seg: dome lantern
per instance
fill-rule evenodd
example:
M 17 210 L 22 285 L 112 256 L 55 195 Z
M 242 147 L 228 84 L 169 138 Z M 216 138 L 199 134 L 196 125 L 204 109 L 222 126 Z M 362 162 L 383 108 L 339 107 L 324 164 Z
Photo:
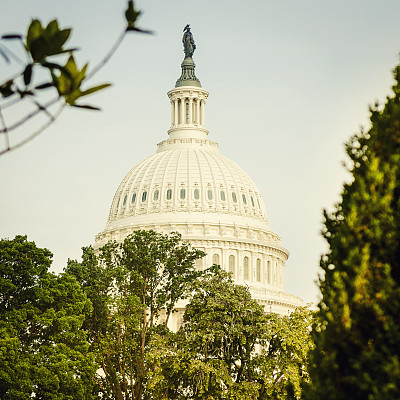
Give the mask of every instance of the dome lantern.
M 201 87 L 200 82 L 195 75 L 195 64 L 192 57 L 196 48 L 189 24 L 184 29 L 184 33 L 182 41 L 184 46 L 185 57 L 181 65 L 182 71 L 181 76 L 176 83 L 175 88 L 167 93 L 171 103 L 171 125 L 168 133 L 171 139 L 207 139 L 208 132 L 205 128 L 205 105 L 209 93 Z

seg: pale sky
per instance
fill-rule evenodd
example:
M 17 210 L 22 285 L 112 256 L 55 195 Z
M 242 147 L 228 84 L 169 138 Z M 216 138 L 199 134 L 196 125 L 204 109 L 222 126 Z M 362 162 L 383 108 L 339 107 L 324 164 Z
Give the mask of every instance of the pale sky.
M 368 127 L 368 105 L 385 99 L 393 82 L 391 70 L 397 64 L 400 47 L 400 1 L 349 0 L 345 1 L 256 0 L 252 1 L 218 0 L 187 1 L 177 0 L 142 1 L 135 3 L 144 12 L 139 25 L 157 32 L 152 36 L 133 34 L 128 36 L 112 60 L 93 80 L 93 84 L 111 82 L 113 87 L 83 101 L 102 107 L 102 112 L 67 109 L 52 127 L 25 147 L 0 157 L 0 236 L 12 238 L 17 234 L 25 234 L 39 246 L 49 248 L 54 254 L 54 271 L 61 271 L 68 258 L 80 258 L 82 247 L 93 243 L 95 235 L 104 228 L 113 196 L 125 174 L 140 161 L 155 152 L 157 143 L 165 139 L 170 125 L 170 105 L 166 92 L 174 87 L 183 57 L 182 30 L 189 22 L 197 47 L 194 57 L 197 78 L 210 93 L 206 109 L 206 124 L 210 139 L 219 143 L 221 152 L 242 167 L 256 183 L 264 198 L 271 227 L 291 254 L 286 266 L 286 290 L 309 302 L 318 300 L 318 290 L 315 283 L 319 268 L 319 259 L 326 247 L 320 236 L 323 208 L 331 208 L 337 202 L 346 173 L 341 164 L 346 158 L 343 144 L 362 125 Z M 63 2 L 52 0 L 1 0 L 0 17 L 1 33 L 24 32 L 32 17 L 47 22 L 56 17 L 62 27 L 73 27 L 71 44 L 80 48 L 78 63 L 95 65 L 115 41 L 124 25 L 125 0 L 87 0 Z M 1 82 L 18 70 L 17 65 L 8 66 L 0 59 Z

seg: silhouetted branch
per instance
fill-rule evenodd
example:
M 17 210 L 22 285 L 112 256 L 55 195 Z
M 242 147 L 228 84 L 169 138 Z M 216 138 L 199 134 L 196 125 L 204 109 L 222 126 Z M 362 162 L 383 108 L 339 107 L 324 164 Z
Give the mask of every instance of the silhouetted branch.
M 66 104 L 64 103 L 62 104 L 61 104 L 58 110 L 52 115 L 51 116 L 48 121 L 32 134 L 28 137 L 16 144 L 11 147 L 8 144 L 8 148 L 4 149 L 5 150 L 0 151 L 0 156 L 8 152 L 16 149 L 20 147 L 29 142 L 36 137 L 51 125 L 59 116 L 63 110 Z

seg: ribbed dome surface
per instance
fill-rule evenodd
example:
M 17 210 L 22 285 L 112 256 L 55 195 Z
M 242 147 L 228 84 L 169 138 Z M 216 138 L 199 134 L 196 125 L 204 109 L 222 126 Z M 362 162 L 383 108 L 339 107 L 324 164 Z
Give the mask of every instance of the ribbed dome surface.
M 193 146 L 163 150 L 147 158 L 136 166 L 125 176 L 114 197 L 110 212 L 108 223 L 136 215 L 177 212 L 193 212 L 227 214 L 246 217 L 257 220 L 257 226 L 261 222 L 267 223 L 266 211 L 262 198 L 253 181 L 239 166 L 219 153 L 215 143 L 211 142 L 216 146 Z

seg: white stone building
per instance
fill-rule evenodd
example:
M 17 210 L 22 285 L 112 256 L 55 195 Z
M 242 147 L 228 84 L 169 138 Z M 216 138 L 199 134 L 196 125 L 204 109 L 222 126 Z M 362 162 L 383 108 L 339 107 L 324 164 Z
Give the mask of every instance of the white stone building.
M 135 229 L 151 229 L 163 233 L 177 231 L 196 248 L 206 251 L 207 256 L 198 262 L 197 267 L 201 269 L 214 263 L 219 264 L 233 275 L 234 280 L 249 287 L 253 297 L 269 311 L 286 314 L 303 303 L 301 299 L 285 292 L 285 263 L 290 253 L 281 245 L 279 236 L 270 229 L 262 196 L 251 178 L 237 164 L 220 154 L 218 143 L 208 139 L 208 131 L 205 127 L 205 106 L 209 93 L 203 89 L 194 72 L 195 65 L 190 54 L 182 62 L 182 74 L 174 88 L 167 93 L 171 104 L 171 126 L 168 132 L 169 137 L 157 145 L 157 152 L 136 165 L 123 179 L 114 197 L 105 229 L 95 237 L 96 249 L 111 240 L 121 241 Z M 176 329 L 180 322 L 181 312 L 173 315 L 170 328 Z

